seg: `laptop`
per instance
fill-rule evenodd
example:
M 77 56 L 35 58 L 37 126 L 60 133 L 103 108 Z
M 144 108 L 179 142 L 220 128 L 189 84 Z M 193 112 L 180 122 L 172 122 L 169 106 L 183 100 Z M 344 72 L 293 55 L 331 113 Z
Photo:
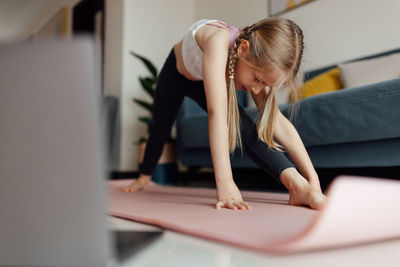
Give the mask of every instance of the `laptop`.
M 54 41 L 43 43 L 4 45 L 0 46 L 0 220 L 0 266 L 115 266 L 121 264 L 138 246 L 146 241 L 155 239 L 161 232 L 149 232 L 149 236 L 139 232 L 122 232 L 114 233 L 108 229 L 107 211 L 106 162 L 104 147 L 103 129 L 100 116 L 101 91 L 95 70 L 94 43 L 90 38 L 82 38 L 69 41 Z

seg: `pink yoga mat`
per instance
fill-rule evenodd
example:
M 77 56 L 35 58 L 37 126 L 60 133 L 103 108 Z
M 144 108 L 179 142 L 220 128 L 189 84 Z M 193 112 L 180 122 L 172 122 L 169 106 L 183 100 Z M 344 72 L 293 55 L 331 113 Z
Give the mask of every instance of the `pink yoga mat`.
M 109 214 L 115 216 L 158 226 L 167 229 L 191 235 L 218 241 L 254 250 L 275 253 L 287 253 L 334 248 L 400 238 L 400 214 L 398 206 L 400 202 L 400 181 L 366 177 L 340 176 L 334 180 L 328 190 L 328 203 L 322 211 L 316 211 L 308 208 L 288 205 L 289 194 L 241 191 L 244 199 L 252 205 L 252 210 L 243 211 L 223 209 L 215 210 L 216 196 L 216 189 L 210 189 L 161 186 L 151 183 L 144 191 L 133 193 L 122 192 L 122 187 L 130 184 L 133 180 L 119 180 L 109 182 Z

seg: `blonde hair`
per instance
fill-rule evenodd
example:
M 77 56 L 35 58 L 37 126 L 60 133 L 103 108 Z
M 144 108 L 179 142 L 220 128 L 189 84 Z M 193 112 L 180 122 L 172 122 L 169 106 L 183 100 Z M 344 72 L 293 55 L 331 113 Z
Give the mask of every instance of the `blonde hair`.
M 234 73 L 236 64 L 239 58 L 237 50 L 242 41 L 247 40 L 250 45 L 249 57 L 245 60 L 254 67 L 263 71 L 269 71 L 276 70 L 281 74 L 274 87 L 265 88 L 266 97 L 261 107 L 259 107 L 262 112 L 258 118 L 257 127 L 258 137 L 271 148 L 282 151 L 282 147 L 274 141 L 273 135 L 278 111 L 278 107 L 275 97 L 275 91 L 286 85 L 295 97 L 298 95 L 299 75 L 299 69 L 304 47 L 303 40 L 303 33 L 299 26 L 290 20 L 278 17 L 269 17 L 243 29 L 233 45 L 229 53 L 228 62 L 229 85 L 228 86 L 228 116 L 229 142 L 229 147 L 231 154 L 238 144 L 242 150 L 242 145 L 240 128 L 239 113 L 234 80 Z M 296 111 L 296 105 L 291 105 L 290 116 L 292 119 Z M 296 102 L 296 98 L 291 98 L 292 104 Z

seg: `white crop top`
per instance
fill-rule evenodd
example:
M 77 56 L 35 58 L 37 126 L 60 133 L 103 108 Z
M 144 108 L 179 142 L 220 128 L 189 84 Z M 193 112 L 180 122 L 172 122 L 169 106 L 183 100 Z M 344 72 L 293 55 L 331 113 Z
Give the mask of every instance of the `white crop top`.
M 191 75 L 191 76 L 197 80 L 203 80 L 202 61 L 203 57 L 203 53 L 196 40 L 195 35 L 199 28 L 205 25 L 210 23 L 217 22 L 221 23 L 227 26 L 231 35 L 231 47 L 234 39 L 236 35 L 240 30 L 238 28 L 231 26 L 219 20 L 214 20 L 204 19 L 199 21 L 198 21 L 191 26 L 185 33 L 183 38 L 182 47 L 182 53 L 183 63 L 186 69 Z M 215 25 L 213 26 L 220 27 Z

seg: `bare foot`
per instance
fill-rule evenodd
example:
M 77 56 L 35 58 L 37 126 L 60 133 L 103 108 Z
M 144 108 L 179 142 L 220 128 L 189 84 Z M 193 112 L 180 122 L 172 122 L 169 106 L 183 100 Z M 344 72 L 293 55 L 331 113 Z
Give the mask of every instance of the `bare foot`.
M 307 187 L 290 190 L 289 192 L 290 196 L 289 197 L 289 205 L 301 206 L 305 205 L 308 206 L 313 209 L 317 210 L 321 210 L 325 205 L 327 201 L 327 197 L 325 195 L 318 191 L 314 188 L 310 186 L 305 186 Z
M 138 179 L 132 182 L 129 186 L 123 187 L 122 191 L 123 190 L 125 192 L 136 192 L 144 189 L 146 185 L 147 185 L 151 178 L 151 176 L 141 174 Z
M 289 191 L 289 205 L 301 206 L 305 205 L 313 209 L 320 210 L 324 207 L 327 201 L 327 197 L 323 194 L 321 190 L 311 186 L 305 178 L 293 168 L 289 168 L 282 172 L 281 177 L 282 183 L 286 186 Z

